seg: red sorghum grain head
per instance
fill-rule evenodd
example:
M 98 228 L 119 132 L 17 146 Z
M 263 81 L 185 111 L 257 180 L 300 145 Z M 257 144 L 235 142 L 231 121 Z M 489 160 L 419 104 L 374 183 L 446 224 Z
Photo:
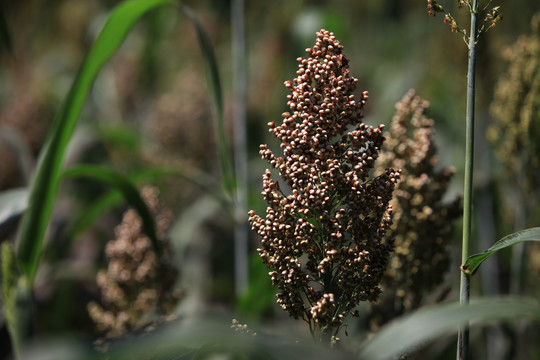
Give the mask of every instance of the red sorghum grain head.
M 383 125 L 375 128 L 362 123 L 362 110 L 368 97 L 367 91 L 357 97 L 353 94 L 358 80 L 349 74 L 348 60 L 342 53 L 342 46 L 331 32 L 322 29 L 318 34 L 315 46 L 306 50 L 308 58 L 298 58 L 299 65 L 296 79 L 284 83 L 291 95 L 287 95 L 290 112 L 283 113 L 283 124 L 268 123 L 271 132 L 281 143 L 284 156 L 277 156 L 265 145 L 260 145 L 260 153 L 278 172 L 283 182 L 273 180 L 271 171 L 267 169 L 263 177 L 263 196 L 268 205 L 264 219 L 250 210 L 249 217 L 252 227 L 262 238 L 259 253 L 269 272 L 274 286 L 279 289 L 278 304 L 293 317 L 309 322 L 311 329 L 328 338 L 336 334 L 344 319 L 361 301 L 376 300 L 380 290 L 378 285 L 386 266 L 392 243 L 383 239 L 390 222 L 391 207 L 389 203 L 395 184 L 399 178 L 399 171 L 388 169 L 375 178 L 370 174 L 383 142 Z

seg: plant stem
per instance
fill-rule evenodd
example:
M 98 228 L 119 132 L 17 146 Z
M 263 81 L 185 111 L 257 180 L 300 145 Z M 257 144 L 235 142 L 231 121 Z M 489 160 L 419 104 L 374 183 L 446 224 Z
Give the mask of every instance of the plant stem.
M 462 264 L 465 263 L 469 255 L 469 243 L 471 230 L 472 202 L 473 169 L 474 149 L 474 116 L 475 94 L 475 76 L 476 54 L 476 39 L 478 4 L 478 0 L 474 0 L 471 11 L 471 21 L 468 60 L 467 89 L 466 130 L 466 154 L 465 163 L 464 196 L 463 228 L 462 247 Z M 468 358 L 469 338 L 469 326 L 467 322 L 460 330 L 458 334 L 457 360 L 465 360 Z M 460 294 L 460 303 L 464 305 L 468 304 L 470 291 L 470 277 L 461 271 Z
M 234 107 L 233 111 L 234 133 L 234 147 L 235 169 L 237 182 L 236 191 L 234 242 L 235 262 L 235 292 L 238 297 L 246 290 L 248 281 L 248 239 L 249 229 L 247 221 L 247 201 L 248 165 L 247 152 L 246 95 L 247 81 L 246 77 L 244 9 L 244 0 L 233 0 L 231 4 L 233 75 L 233 97 Z

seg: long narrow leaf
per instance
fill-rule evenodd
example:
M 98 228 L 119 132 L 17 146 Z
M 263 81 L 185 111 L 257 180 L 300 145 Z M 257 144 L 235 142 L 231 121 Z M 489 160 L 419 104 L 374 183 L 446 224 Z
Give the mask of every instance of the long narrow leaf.
M 152 242 L 157 254 L 161 254 L 162 249 L 157 237 L 156 232 L 155 223 L 151 212 L 140 195 L 138 190 L 134 183 L 126 176 L 112 169 L 91 165 L 78 165 L 67 170 L 63 173 L 63 177 L 83 177 L 93 179 L 104 183 L 110 186 L 120 192 L 128 203 L 136 209 L 143 222 L 143 225 L 146 233 Z
M 31 184 L 29 207 L 22 221 L 18 240 L 17 257 L 21 270 L 29 279 L 31 285 L 36 273 L 42 248 L 43 240 L 52 211 L 59 184 L 60 171 L 67 145 L 72 135 L 82 108 L 93 83 L 100 70 L 116 51 L 135 22 L 147 12 L 159 6 L 169 4 L 175 4 L 175 0 L 130 0 L 122 3 L 114 9 L 109 18 L 82 65 L 70 90 L 56 117 L 52 128 L 48 135 L 45 145 L 40 157 L 34 178 Z
M 506 298 L 504 299 L 490 299 L 474 300 L 467 306 L 463 306 L 456 302 L 437 305 L 433 307 L 421 309 L 409 315 L 401 317 L 385 326 L 364 344 L 357 355 L 359 359 L 381 360 L 386 359 L 391 359 L 395 356 L 402 354 L 413 347 L 433 340 L 443 335 L 449 335 L 457 332 L 458 327 L 469 321 L 473 324 L 483 324 L 499 320 L 509 320 L 521 317 L 540 319 L 540 303 L 535 300 L 526 301 L 514 298 Z
M 188 6 L 182 6 L 182 9 L 194 24 L 199 42 L 202 51 L 206 69 L 209 89 L 212 97 L 216 115 L 218 148 L 222 177 L 223 185 L 228 194 L 232 197 L 235 187 L 235 179 L 232 162 L 232 157 L 227 139 L 224 123 L 223 112 L 223 104 L 221 84 L 217 65 L 212 45 L 203 27 L 195 13 Z
M 527 241 L 540 241 L 540 227 L 537 227 L 524 230 L 508 235 L 497 242 L 483 253 L 476 254 L 469 256 L 466 262 L 462 265 L 462 269 L 467 275 L 471 276 L 475 274 L 482 262 L 496 252 L 522 242 Z

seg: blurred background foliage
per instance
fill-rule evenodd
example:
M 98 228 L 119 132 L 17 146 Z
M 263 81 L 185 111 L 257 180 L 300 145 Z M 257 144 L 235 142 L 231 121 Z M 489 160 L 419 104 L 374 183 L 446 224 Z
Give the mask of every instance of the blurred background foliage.
M 266 208 L 260 196 L 261 176 L 267 164 L 258 157 L 258 144 L 269 143 L 270 148 L 278 147 L 266 131 L 266 123 L 279 120 L 286 106 L 284 81 L 294 78 L 297 57 L 313 44 L 316 32 L 323 27 L 335 33 L 350 61 L 351 74 L 359 79 L 359 91 L 368 90 L 370 94 L 365 113 L 368 124 L 390 124 L 396 102 L 411 88 L 430 103 L 427 116 L 433 119 L 440 166 L 457 168 L 447 195 L 449 201 L 462 191 L 467 48 L 460 36 L 450 32 L 440 17 L 434 19 L 427 14 L 425 0 L 400 0 L 338 1 L 276 0 L 272 1 L 247 1 L 245 11 L 247 55 L 248 99 L 249 207 L 260 213 Z M 66 163 L 108 164 L 128 174 L 169 166 L 219 189 L 219 165 L 211 108 L 202 59 L 193 26 L 177 12 L 160 9 L 144 17 L 98 77 L 81 117 Z M 120 2 L 111 0 L 4 0 L 0 5 L 12 47 L 0 47 L 0 191 L 27 185 L 46 132 L 81 63 L 111 8 Z M 160 201 L 174 213 L 169 234 L 181 280 L 178 286 L 185 289 L 179 312 L 191 314 L 219 310 L 232 310 L 257 319 L 289 320 L 276 308 L 270 282 L 254 250 L 258 240 L 251 234 L 250 288 L 241 300 L 234 297 L 233 219 L 229 210 L 193 182 L 171 177 L 159 177 L 145 182 L 160 188 Z M 126 208 L 121 206 L 106 211 L 88 227 L 78 228 L 78 221 L 107 189 L 85 180 L 64 180 L 50 228 L 46 253 L 36 281 L 36 296 L 38 333 L 50 336 L 66 335 L 92 339 L 99 336 L 86 310 L 87 303 L 101 299 L 95 275 L 106 266 L 105 244 L 111 240 Z M 509 67 L 503 55 L 521 34 L 529 33 L 532 15 L 540 11 L 538 0 L 501 1 L 505 20 L 479 42 L 477 96 L 476 198 L 473 253 L 481 251 L 505 234 L 519 229 L 513 216 L 508 214 L 508 193 L 521 182 L 507 177 L 494 154 L 497 143 L 488 144 L 484 133 L 493 120 L 489 110 L 496 84 Z M 224 89 L 225 111 L 229 135 L 233 137 L 231 119 L 232 66 L 230 1 L 214 0 L 185 1 L 199 16 L 214 45 Z M 482 275 L 473 282 L 473 294 L 495 295 L 511 292 L 510 278 L 536 266 L 512 270 L 510 251 L 487 261 Z M 467 11 L 457 11 L 457 1 L 444 4 L 467 29 Z M 457 289 L 458 270 L 449 272 L 443 285 Z M 455 256 L 451 269 L 458 269 L 459 235 L 450 246 Z M 2 241 L 13 241 L 14 228 L 1 227 Z M 0 349 L 9 347 L 5 327 L 0 331 Z M 538 294 L 538 288 L 521 286 L 517 291 L 524 294 Z M 529 275 L 528 285 L 536 282 L 539 273 Z M 446 295 L 446 299 L 458 298 L 455 289 Z M 461 221 L 454 221 L 458 231 Z

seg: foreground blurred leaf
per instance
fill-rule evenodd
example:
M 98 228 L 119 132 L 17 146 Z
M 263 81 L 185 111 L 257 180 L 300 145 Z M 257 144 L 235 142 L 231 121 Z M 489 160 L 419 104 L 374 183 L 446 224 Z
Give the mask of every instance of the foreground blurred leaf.
M 66 170 L 63 174 L 64 177 L 84 177 L 100 181 L 112 187 L 121 193 L 129 204 L 136 209 L 143 222 L 143 225 L 146 233 L 151 240 L 157 254 L 161 254 L 161 247 L 157 237 L 154 219 L 148 207 L 142 198 L 135 184 L 126 176 L 112 169 L 91 165 L 79 165 Z
M 189 359 L 199 358 L 210 359 L 239 359 L 234 355 L 241 354 L 242 358 L 256 360 L 279 359 L 341 360 L 352 359 L 352 354 L 330 349 L 294 331 L 294 326 L 273 328 L 270 326 L 266 328 L 270 333 L 256 330 L 257 335 L 253 336 L 239 333 L 230 328 L 232 316 L 222 317 L 215 315 L 211 318 L 181 318 L 163 326 L 143 336 L 113 343 L 105 354 L 101 353 L 91 352 L 86 348 L 76 348 L 67 343 L 52 346 L 46 343 L 36 344 L 42 348 L 35 348 L 33 353 L 38 354 L 41 360 L 55 360 L 70 359 L 85 360 L 106 358 L 117 360 L 148 359 L 156 360 Z M 62 350 L 71 348 L 72 352 L 61 354 Z M 219 349 L 213 344 L 227 344 Z M 207 354 L 211 357 L 202 357 Z
M 523 230 L 506 236 L 497 242 L 483 253 L 476 254 L 469 256 L 466 262 L 462 266 L 462 270 L 468 275 L 474 275 L 483 261 L 484 261 L 494 253 L 502 249 L 504 249 L 525 241 L 540 241 L 540 227 Z
M 28 196 L 29 192 L 28 188 L 18 188 L 5 191 L 0 193 L 0 226 L 23 213 L 26 210 L 28 202 Z
M 457 333 L 459 326 L 467 322 L 474 324 L 484 324 L 498 320 L 511 320 L 522 317 L 540 319 L 540 303 L 536 300 L 522 300 L 514 298 L 502 298 L 500 299 L 484 299 L 471 301 L 469 305 L 461 305 L 457 302 L 447 303 L 421 309 L 410 314 L 399 318 L 385 326 L 364 344 L 358 354 L 358 359 L 380 360 L 392 358 L 405 352 L 415 346 L 429 342 L 443 335 Z
M 149 11 L 159 6 L 167 4 L 176 4 L 174 0 L 132 0 L 121 3 L 112 12 L 81 67 L 70 90 L 55 119 L 40 156 L 36 172 L 31 184 L 30 191 L 29 207 L 23 218 L 18 240 L 17 257 L 21 270 L 28 278 L 31 285 L 36 273 L 42 249 L 43 240 L 52 211 L 60 180 L 59 175 L 66 148 L 75 128 L 78 118 L 87 96 L 96 77 L 103 66 L 115 52 L 122 43 L 130 29 L 139 18 Z

